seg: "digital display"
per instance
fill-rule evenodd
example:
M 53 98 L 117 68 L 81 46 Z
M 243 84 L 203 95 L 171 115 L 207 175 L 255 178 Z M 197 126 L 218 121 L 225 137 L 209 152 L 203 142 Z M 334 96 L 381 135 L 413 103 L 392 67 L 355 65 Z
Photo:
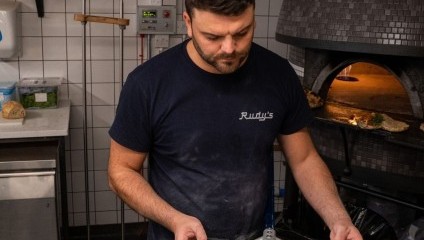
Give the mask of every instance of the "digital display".
M 143 18 L 156 18 L 157 16 L 157 11 L 155 10 L 145 10 L 142 12 Z

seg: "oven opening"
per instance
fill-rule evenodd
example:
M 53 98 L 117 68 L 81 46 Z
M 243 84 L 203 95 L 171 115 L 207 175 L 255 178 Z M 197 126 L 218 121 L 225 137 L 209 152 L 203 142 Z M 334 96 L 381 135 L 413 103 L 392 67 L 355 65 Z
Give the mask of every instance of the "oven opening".
M 399 114 L 413 116 L 413 113 L 409 97 L 405 89 L 397 77 L 389 70 L 382 66 L 376 64 L 365 62 L 357 62 L 344 67 L 331 82 L 327 95 L 326 101 L 355 108 L 377 112 L 381 112 Z

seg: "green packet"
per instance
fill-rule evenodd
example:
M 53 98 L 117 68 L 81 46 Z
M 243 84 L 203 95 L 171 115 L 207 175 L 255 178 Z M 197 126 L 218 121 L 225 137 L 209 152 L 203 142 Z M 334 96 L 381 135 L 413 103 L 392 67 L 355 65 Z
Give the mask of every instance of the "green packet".
M 58 106 L 59 96 L 59 87 L 62 81 L 62 78 L 24 78 L 19 81 L 17 85 L 17 90 L 20 101 L 24 108 L 55 108 Z
M 40 102 L 39 97 L 36 96 L 40 96 L 40 93 L 26 93 L 21 94 L 20 99 L 20 101 L 24 108 L 52 108 L 57 107 L 58 99 L 57 92 L 49 92 L 45 93 L 41 93 L 47 95 L 44 97 L 40 97 L 43 98 Z M 45 100 L 45 101 L 42 100 L 46 99 Z

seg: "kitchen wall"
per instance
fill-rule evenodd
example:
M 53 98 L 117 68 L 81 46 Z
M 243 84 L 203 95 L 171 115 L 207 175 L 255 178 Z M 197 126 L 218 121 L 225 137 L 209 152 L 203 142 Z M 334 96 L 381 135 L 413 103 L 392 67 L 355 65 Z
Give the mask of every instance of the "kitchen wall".
M 0 61 L 0 81 L 14 81 L 26 77 L 63 77 L 65 80 L 60 89 L 61 98 L 71 99 L 71 114 L 69 136 L 66 137 L 66 158 L 69 218 L 70 226 L 85 225 L 85 208 L 83 148 L 83 137 L 82 48 L 83 44 L 81 23 L 73 20 L 74 14 L 82 12 L 82 0 L 44 0 L 45 15 L 42 19 L 38 17 L 34 0 L 17 0 L 21 2 L 22 30 L 22 54 L 18 57 Z M 109 151 L 109 137 L 107 132 L 114 118 L 115 109 L 119 96 L 121 81 L 119 69 L 119 27 L 100 23 L 88 23 L 86 36 L 87 55 L 88 129 L 89 180 L 91 224 L 111 224 L 120 222 L 120 200 L 109 190 L 107 182 L 107 163 Z M 282 56 L 287 57 L 287 45 L 277 42 L 274 38 L 279 11 L 283 0 L 258 0 L 256 10 L 256 29 L 254 41 Z M 136 30 L 136 7 L 147 1 L 124 0 L 125 18 L 130 19 L 130 25 L 124 30 L 124 76 L 145 60 L 140 58 L 142 48 L 146 57 L 146 39 L 142 41 Z M 111 17 L 119 17 L 119 0 L 87 0 L 87 14 Z M 275 153 L 276 193 L 284 184 L 284 167 L 281 154 Z M 126 207 L 125 222 L 145 221 L 142 217 Z M 183 35 L 171 35 L 170 46 L 180 43 L 186 37 Z M 183 0 L 177 0 L 177 18 L 181 19 Z M 167 49 L 153 49 L 154 52 Z

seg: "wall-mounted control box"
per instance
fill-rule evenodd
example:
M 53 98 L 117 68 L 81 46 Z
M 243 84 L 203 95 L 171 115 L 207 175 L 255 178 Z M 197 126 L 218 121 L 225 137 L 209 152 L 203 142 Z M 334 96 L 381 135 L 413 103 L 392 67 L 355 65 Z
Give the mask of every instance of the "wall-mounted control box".
M 175 34 L 176 30 L 177 21 L 176 20 L 176 6 L 155 6 L 139 5 L 137 11 L 137 30 L 139 34 Z

